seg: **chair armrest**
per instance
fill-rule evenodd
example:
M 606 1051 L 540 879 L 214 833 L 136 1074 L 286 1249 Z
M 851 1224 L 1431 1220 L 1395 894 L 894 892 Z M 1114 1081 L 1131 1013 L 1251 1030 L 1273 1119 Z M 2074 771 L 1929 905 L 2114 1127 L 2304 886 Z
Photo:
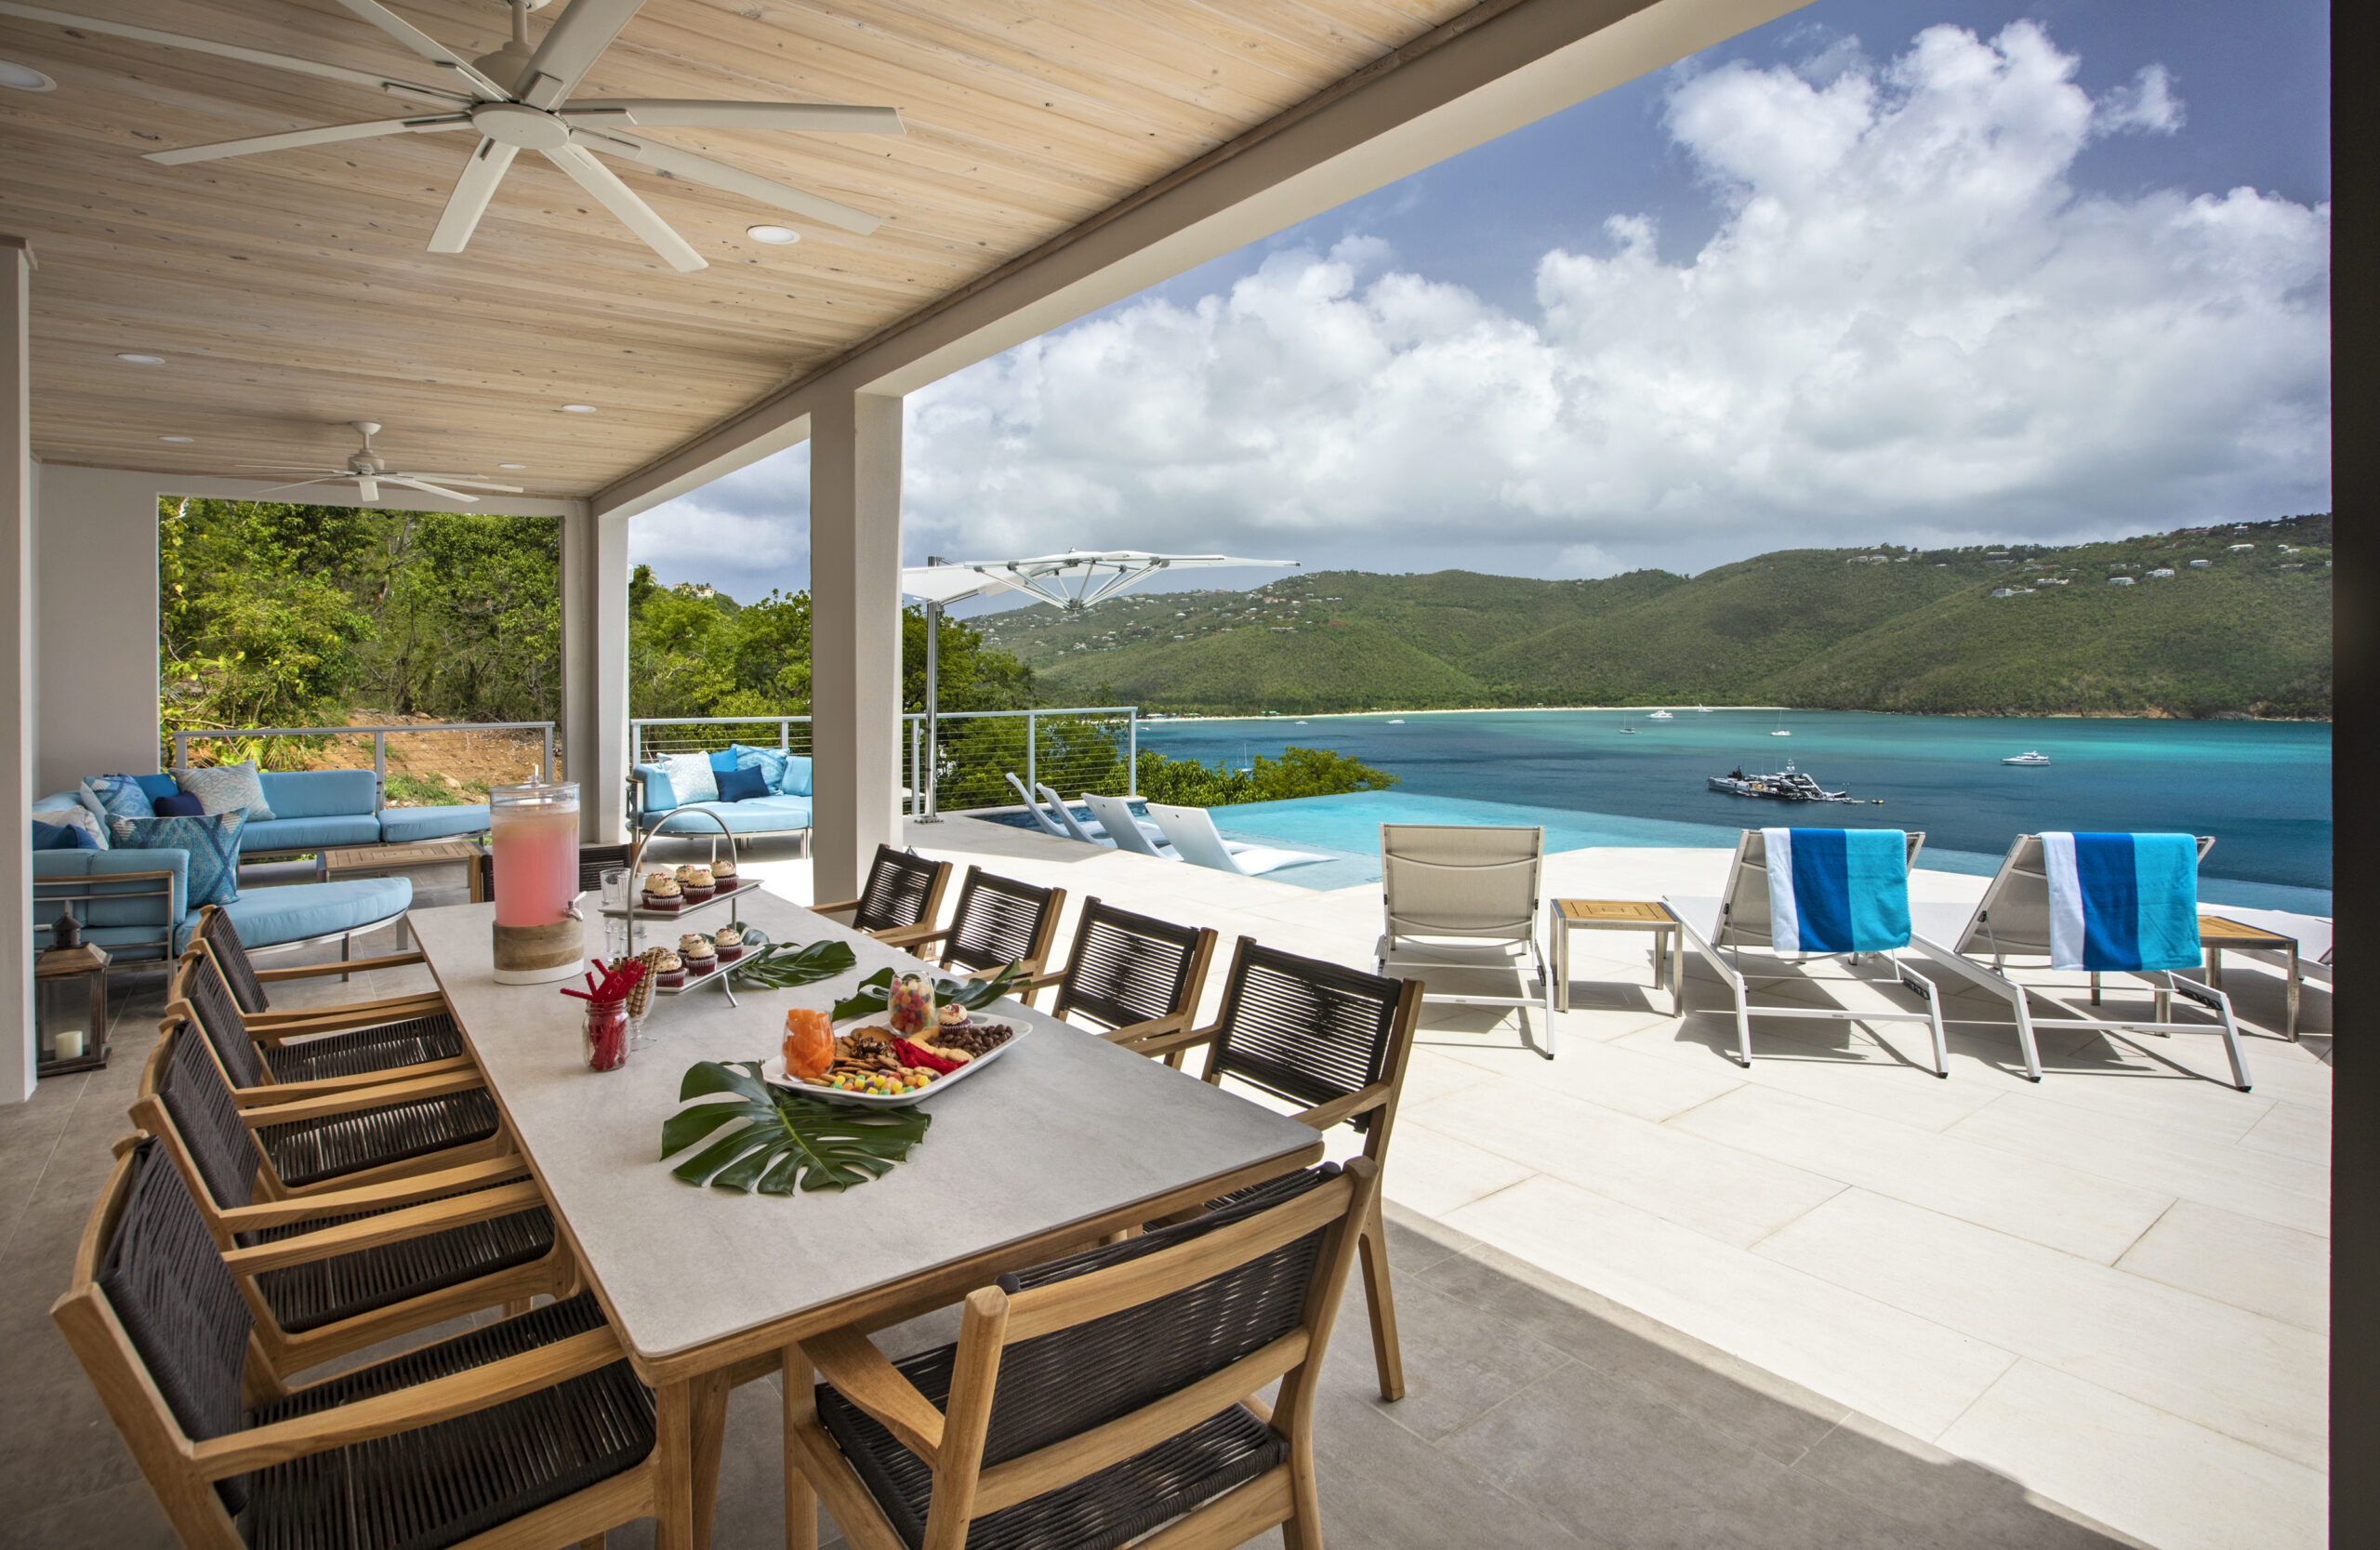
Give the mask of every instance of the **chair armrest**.
M 1318 1131 L 1327 1130 L 1346 1119 L 1384 1106 L 1393 1093 L 1390 1084 L 1383 1082 L 1371 1084 L 1340 1099 L 1309 1108 L 1290 1117 Z
M 399 1179 L 318 1194 L 222 1210 L 218 1213 L 224 1228 L 235 1233 L 276 1227 L 316 1218 L 381 1211 L 525 1177 L 527 1170 L 523 1159 L 514 1155 Z
M 815 904 L 809 907 L 813 913 L 826 914 L 848 913 L 856 911 L 863 900 L 856 898 L 844 901 Z
M 269 1110 L 285 1104 L 363 1090 L 404 1083 L 464 1072 L 478 1078 L 477 1066 L 468 1056 L 456 1056 L 343 1076 L 279 1083 L 244 1091 L 258 1095 L 248 1106 Z
M 350 1089 L 286 1102 L 278 1101 L 274 1086 L 238 1089 L 234 1098 L 242 1105 L 244 1119 L 254 1129 L 416 1102 L 482 1087 L 484 1081 L 474 1067 L 412 1080 Z
M 885 945 L 904 948 L 912 947 L 947 934 L 947 928 L 938 929 L 922 923 L 915 926 L 880 929 L 867 934 Z
M 205 1478 L 219 1479 L 311 1454 L 410 1430 L 498 1405 L 613 1364 L 624 1355 L 615 1332 L 607 1329 L 589 1331 L 546 1346 L 392 1393 L 365 1398 L 330 1410 L 188 1445 L 191 1461 Z
M 903 1446 L 931 1464 L 942 1443 L 945 1417 L 858 1330 L 845 1327 L 802 1340 L 800 1345 L 818 1372 L 850 1402 L 886 1427 Z
M 443 997 L 433 992 L 320 1009 L 316 1012 L 248 1014 L 243 1019 L 247 1032 L 257 1041 L 273 1043 L 317 1034 L 351 1031 L 443 1013 L 448 1009 Z
M 342 1255 L 437 1231 L 516 1213 L 544 1204 L 542 1192 L 535 1181 L 524 1179 L 518 1183 L 435 1199 L 271 1242 L 222 1251 L 223 1263 L 236 1275 L 250 1275 Z
M 1152 1056 L 1160 1056 L 1210 1043 L 1223 1032 L 1221 1025 L 1213 1025 L 1207 1027 L 1144 1040 L 1130 1046 L 1137 1053 Z
M 416 951 L 329 963 L 258 969 L 253 972 L 259 982 L 268 983 L 414 965 L 426 962 L 425 955 Z
M 1183 1030 L 1193 1014 L 1189 1010 L 1099 1032 L 1098 1036 L 1107 1041 L 1119 1044 L 1142 1053 L 1140 1047 L 1144 1041 L 1157 1040 Z

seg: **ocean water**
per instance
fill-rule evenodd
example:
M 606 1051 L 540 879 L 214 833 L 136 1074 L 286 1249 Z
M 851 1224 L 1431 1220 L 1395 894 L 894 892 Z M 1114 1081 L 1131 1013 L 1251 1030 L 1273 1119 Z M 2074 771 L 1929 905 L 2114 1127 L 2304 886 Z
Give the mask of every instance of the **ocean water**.
M 2096 719 L 1996 719 L 1680 709 L 1669 722 L 1620 711 L 1486 711 L 1363 716 L 1143 722 L 1140 745 L 1171 756 L 1239 765 L 1250 754 L 1276 756 L 1289 744 L 1334 749 L 1400 775 L 1394 790 L 1216 809 L 1217 826 L 1236 838 L 1331 854 L 1333 860 L 1269 874 L 1308 887 L 1337 887 L 1378 878 L 1377 825 L 1385 820 L 1544 824 L 1549 851 L 1598 846 L 1732 846 L 1738 828 L 1786 822 L 1890 827 L 1927 832 L 1922 867 L 1989 875 L 2016 834 L 2046 829 L 2186 831 L 2217 838 L 2202 868 L 2202 896 L 2209 902 L 2329 915 L 2332 876 L 2331 726 L 2322 723 Z M 1873 806 L 1785 804 L 1708 790 L 1708 775 L 1774 771 L 1789 758 L 1831 789 L 1844 789 Z M 2036 749 L 2053 760 L 2048 767 L 2002 766 L 2000 759 Z

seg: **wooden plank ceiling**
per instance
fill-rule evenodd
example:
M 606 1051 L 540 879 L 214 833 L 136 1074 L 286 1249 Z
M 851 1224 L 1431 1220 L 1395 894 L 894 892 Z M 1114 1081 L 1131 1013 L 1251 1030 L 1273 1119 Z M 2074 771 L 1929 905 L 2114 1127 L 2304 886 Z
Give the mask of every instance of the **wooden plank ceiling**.
M 588 495 L 918 311 L 1315 94 L 1469 7 L 1464 0 L 648 0 L 574 97 L 771 99 L 892 105 L 907 122 L 906 137 L 672 128 L 639 131 L 866 210 L 884 223 L 866 238 L 606 159 L 711 265 L 678 274 L 542 157 L 519 157 L 465 254 L 431 255 L 425 246 L 475 136 L 406 135 L 170 167 L 141 160 L 141 152 L 424 111 L 372 88 L 0 16 L 0 56 L 53 76 L 55 91 L 0 90 L 0 232 L 33 240 L 35 453 L 47 461 L 242 477 L 247 464 L 340 460 L 354 445 L 348 420 L 383 421 L 377 449 L 396 466 L 497 475 L 553 497 Z M 328 0 L 42 0 L 48 7 L 430 83 L 440 73 Z M 509 24 L 498 0 L 392 0 L 401 16 L 469 59 L 497 48 Z M 745 234 L 760 221 L 795 227 L 799 244 L 770 247 Z M 118 351 L 165 356 L 165 367 L 122 364 Z M 531 19 L 532 42 L 562 9 L 559 3 Z

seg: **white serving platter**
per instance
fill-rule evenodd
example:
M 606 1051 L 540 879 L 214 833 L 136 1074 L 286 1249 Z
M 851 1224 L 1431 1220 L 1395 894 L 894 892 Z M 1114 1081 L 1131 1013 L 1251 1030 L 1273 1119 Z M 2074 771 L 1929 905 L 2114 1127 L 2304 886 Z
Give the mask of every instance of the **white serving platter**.
M 762 1063 L 761 1077 L 768 1084 L 831 1103 L 871 1108 L 897 1108 L 928 1101 L 992 1065 L 1018 1045 L 1032 1032 L 1029 1022 L 988 1017 L 1013 1029 L 1012 1039 L 991 1051 L 972 1060 L 958 1070 L 940 1077 L 922 1090 L 894 1094 L 869 1093 L 816 1086 L 789 1077 L 781 1053 L 770 1056 Z M 851 1020 L 836 1027 L 838 1035 L 882 1021 L 880 1013 Z

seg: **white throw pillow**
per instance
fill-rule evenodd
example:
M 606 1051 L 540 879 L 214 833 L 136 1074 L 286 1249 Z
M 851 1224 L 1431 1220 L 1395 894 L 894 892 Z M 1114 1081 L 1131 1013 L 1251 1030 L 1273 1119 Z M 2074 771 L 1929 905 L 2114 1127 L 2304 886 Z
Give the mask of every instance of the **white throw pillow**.
M 707 751 L 667 756 L 658 762 L 668 778 L 680 804 L 716 801 L 718 797 L 716 778 Z

